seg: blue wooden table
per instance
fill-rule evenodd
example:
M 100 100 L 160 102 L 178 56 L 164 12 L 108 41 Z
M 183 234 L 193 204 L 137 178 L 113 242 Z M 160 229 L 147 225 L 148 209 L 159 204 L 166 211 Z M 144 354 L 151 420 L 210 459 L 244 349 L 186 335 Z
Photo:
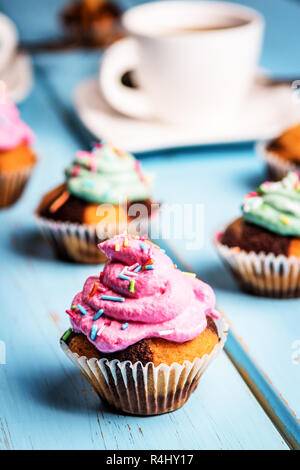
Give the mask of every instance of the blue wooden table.
M 62 181 L 64 168 L 68 165 L 78 148 L 89 148 L 89 137 L 76 118 L 71 102 L 72 91 L 77 83 L 97 72 L 100 53 L 79 51 L 34 56 L 35 85 L 31 95 L 21 107 L 22 116 L 37 133 L 36 148 L 41 160 L 22 199 L 12 208 L 0 213 L 0 258 L 1 262 L 0 287 L 1 310 L 0 319 L 0 340 L 6 344 L 6 364 L 0 364 L 0 449 L 277 449 L 300 448 L 300 363 L 292 360 L 300 341 L 299 300 L 273 300 L 253 297 L 240 293 L 216 256 L 211 241 L 214 230 L 239 214 L 239 205 L 244 194 L 265 179 L 263 164 L 255 155 L 253 144 L 173 150 L 140 156 L 146 170 L 156 173 L 155 198 L 167 202 L 203 203 L 205 208 L 205 243 L 203 249 L 190 251 L 182 240 L 167 241 L 167 248 L 174 261 L 195 272 L 215 288 L 219 308 L 224 311 L 232 327 L 225 350 L 202 378 L 198 389 L 182 409 L 167 415 L 143 418 L 113 414 L 98 398 L 84 378 L 62 353 L 58 344 L 59 337 L 69 326 L 65 310 L 87 276 L 99 272 L 99 267 L 77 265 L 57 261 L 35 227 L 32 214 L 42 194 Z M 300 20 L 300 7 L 293 1 L 275 0 L 262 2 L 252 0 L 249 4 L 262 10 L 267 19 L 267 34 L 262 64 L 277 73 L 300 73 L 298 25 Z

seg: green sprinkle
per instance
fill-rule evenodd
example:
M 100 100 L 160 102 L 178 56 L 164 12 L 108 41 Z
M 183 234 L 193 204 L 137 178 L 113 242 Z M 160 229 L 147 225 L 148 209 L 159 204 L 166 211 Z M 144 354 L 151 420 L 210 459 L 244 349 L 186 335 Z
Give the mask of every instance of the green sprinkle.
M 65 342 L 69 337 L 71 334 L 72 330 L 71 328 L 63 335 L 62 340 Z
M 130 282 L 130 284 L 129 289 L 130 293 L 135 293 L 135 280 L 132 279 Z
M 71 308 L 71 310 L 76 310 L 77 308 L 77 306 L 76 305 L 72 305 Z

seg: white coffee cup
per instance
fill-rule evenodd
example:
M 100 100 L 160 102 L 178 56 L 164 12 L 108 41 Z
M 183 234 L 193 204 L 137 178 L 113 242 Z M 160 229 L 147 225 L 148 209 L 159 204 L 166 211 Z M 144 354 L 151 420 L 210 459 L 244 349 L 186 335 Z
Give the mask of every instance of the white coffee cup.
M 0 72 L 6 69 L 10 62 L 13 57 L 16 50 L 18 39 L 18 35 L 17 30 L 14 24 L 8 17 L 1 13 L 0 14 Z
M 254 10 L 235 4 L 219 2 L 165 1 L 144 4 L 130 9 L 123 15 L 122 24 L 130 37 L 121 40 L 109 47 L 103 56 L 99 77 L 99 85 L 104 96 L 110 105 L 118 111 L 135 118 L 157 118 L 167 122 L 184 123 L 192 123 L 196 125 L 210 125 L 217 122 L 224 122 L 235 115 L 241 107 L 250 88 L 257 65 L 262 41 L 264 22 L 262 16 Z M 138 88 L 129 88 L 122 84 L 121 77 L 127 70 L 134 70 Z

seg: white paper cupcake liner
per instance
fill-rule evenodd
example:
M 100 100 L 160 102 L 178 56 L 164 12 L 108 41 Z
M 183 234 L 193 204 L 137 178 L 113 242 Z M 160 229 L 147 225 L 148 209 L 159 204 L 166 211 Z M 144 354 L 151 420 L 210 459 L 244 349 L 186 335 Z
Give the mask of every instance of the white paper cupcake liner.
M 211 353 L 200 358 L 196 358 L 193 362 L 186 361 L 181 365 L 175 362 L 170 366 L 163 364 L 156 366 L 151 362 L 144 366 L 139 362 L 133 364 L 129 361 L 121 362 L 117 360 L 99 359 L 89 359 L 72 352 L 64 340 L 59 341 L 64 352 L 81 371 L 85 376 L 101 398 L 117 409 L 129 414 L 144 415 L 155 415 L 173 411 L 182 406 L 188 399 L 193 391 L 197 388 L 200 378 L 210 363 L 214 360 L 224 347 L 229 327 L 221 316 L 219 319 L 215 320 L 220 340 Z
M 294 256 L 290 257 L 283 255 L 265 254 L 264 252 L 256 253 L 243 251 L 236 247 L 231 248 L 221 243 L 216 235 L 214 242 L 219 255 L 225 266 L 229 269 L 240 286 L 246 292 L 261 296 L 277 298 L 293 298 L 300 297 L 300 259 Z
M 108 260 L 97 246 L 102 240 L 98 238 L 96 230 L 96 225 L 91 225 L 59 222 L 44 218 L 37 215 L 35 217 L 37 225 L 39 226 L 45 238 L 53 248 L 56 254 L 60 258 L 70 260 L 81 263 L 90 264 L 100 264 L 104 263 Z
M 0 208 L 8 207 L 13 204 L 19 199 L 22 194 L 32 172 L 35 165 L 31 165 L 33 166 L 26 167 L 16 171 L 8 172 L 0 174 Z
M 289 162 L 282 158 L 274 152 L 268 150 L 268 146 L 269 142 L 261 142 L 257 144 L 256 149 L 257 153 L 262 157 L 266 164 L 271 178 L 275 180 L 280 180 L 284 178 L 288 172 L 293 171 L 300 171 L 300 165 L 295 164 L 291 162 Z
M 118 225 L 118 230 L 113 226 L 106 226 L 104 233 L 108 235 L 104 238 L 99 238 L 97 231 L 97 225 L 91 225 L 56 221 L 42 217 L 35 213 L 35 219 L 37 224 L 40 228 L 44 236 L 53 248 L 57 256 L 60 258 L 86 264 L 102 264 L 106 262 L 107 258 L 97 246 L 101 242 L 120 233 L 127 232 L 128 226 L 126 223 Z M 142 234 L 147 233 L 148 223 L 146 220 L 143 227 L 141 226 Z M 151 216 L 151 220 L 157 216 L 156 212 Z M 130 233 L 133 235 L 135 234 L 132 230 Z M 139 223 L 143 224 L 143 220 Z

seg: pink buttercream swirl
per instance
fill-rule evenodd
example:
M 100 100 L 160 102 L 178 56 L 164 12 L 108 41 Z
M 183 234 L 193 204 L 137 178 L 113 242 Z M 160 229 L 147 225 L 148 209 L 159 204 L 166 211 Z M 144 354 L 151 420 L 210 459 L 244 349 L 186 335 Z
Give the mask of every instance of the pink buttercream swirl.
M 142 339 L 160 337 L 170 341 L 181 343 L 194 338 L 206 329 L 208 315 L 215 316 L 215 296 L 213 290 L 205 283 L 184 273 L 175 267 L 170 258 L 160 249 L 145 241 L 124 235 L 119 235 L 98 245 L 109 259 L 99 277 L 89 277 L 84 284 L 83 291 L 77 294 L 73 301 L 71 310 L 67 311 L 70 316 L 73 329 L 86 335 L 99 351 L 109 353 L 124 349 Z M 115 300 L 107 300 L 107 296 L 115 298 Z
M 2 96 L 0 98 L 0 150 L 6 150 L 11 149 L 17 146 L 22 143 L 32 144 L 33 139 L 34 135 L 30 128 L 21 120 L 18 109 L 12 102 L 9 98 L 7 92 Z

